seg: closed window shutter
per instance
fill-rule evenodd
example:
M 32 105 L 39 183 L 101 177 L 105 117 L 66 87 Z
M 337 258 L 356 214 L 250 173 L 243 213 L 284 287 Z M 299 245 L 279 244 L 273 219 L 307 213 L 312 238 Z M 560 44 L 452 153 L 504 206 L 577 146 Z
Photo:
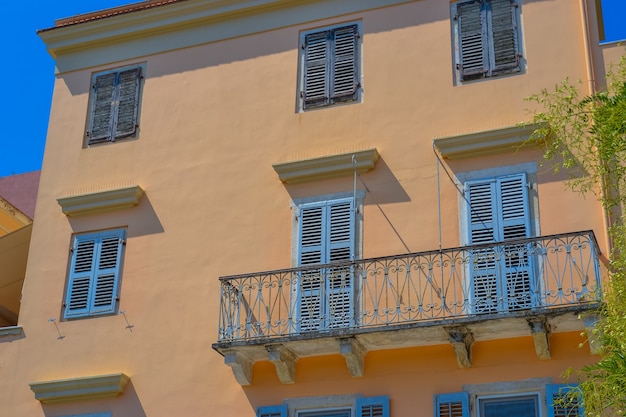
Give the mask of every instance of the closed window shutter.
M 572 389 L 577 389 L 577 385 L 553 384 L 546 385 L 546 398 L 548 413 L 548 417 L 582 417 L 584 414 L 579 395 L 567 395 Z
M 333 55 L 332 53 L 333 77 L 332 92 L 331 96 L 334 102 L 352 100 L 356 99 L 356 95 L 358 83 L 357 54 L 357 26 L 355 25 L 333 30 L 332 35 Z
M 326 226 L 325 205 L 319 204 L 300 207 L 299 236 L 299 266 L 325 263 L 324 255 L 326 247 L 324 236 Z M 300 327 L 301 331 L 312 330 L 317 330 L 321 324 L 322 316 L 322 304 L 324 277 L 323 271 L 319 269 L 307 269 L 300 274 L 299 287 L 299 313 Z
M 123 240 L 122 232 L 120 231 L 111 236 L 103 237 L 100 242 L 97 263 L 98 266 L 95 277 L 95 287 L 93 299 L 93 306 L 92 313 L 105 313 L 114 311 L 117 298 L 117 293 L 121 255 Z
M 459 69 L 461 80 L 466 80 L 483 76 L 487 71 L 487 58 L 486 54 L 487 38 L 487 25 L 485 13 L 483 13 L 482 0 L 475 0 L 457 4 L 457 30 L 459 54 Z
M 115 121 L 116 121 L 113 138 L 118 139 L 136 134 L 139 94 L 139 89 L 141 77 L 141 68 L 137 67 L 129 70 L 123 71 L 118 74 L 118 78 L 117 89 L 118 93 L 116 98 L 117 106 Z
M 465 392 L 460 392 L 456 393 L 442 394 L 435 395 L 434 413 L 435 417 L 469 417 L 469 394 Z
M 350 260 L 354 258 L 354 199 L 339 199 L 300 205 L 299 210 L 299 249 L 298 258 L 299 266 L 303 266 Z M 299 322 L 301 331 L 347 326 L 353 321 L 353 275 L 351 267 L 327 267 L 316 269 L 308 269 L 300 273 L 299 286 Z
M 96 241 L 93 236 L 76 236 L 73 244 L 69 278 L 67 294 L 65 304 L 65 317 L 71 317 L 84 315 L 89 312 L 89 307 L 92 279 L 95 268 L 95 261 Z
M 96 76 L 92 86 L 92 97 L 90 122 L 88 132 L 88 143 L 91 144 L 109 140 L 113 124 L 113 114 L 115 110 L 114 104 L 116 91 L 116 73 L 109 73 Z
M 524 173 L 487 180 L 466 183 L 466 197 L 469 203 L 468 212 L 469 244 L 474 245 L 530 237 L 530 218 L 527 187 L 527 181 Z M 490 247 L 472 250 L 471 276 L 474 312 L 479 313 L 492 313 L 499 310 L 528 308 L 533 301 L 532 270 L 532 260 L 528 254 L 527 244 L 498 246 L 494 250 Z
M 306 35 L 303 47 L 305 50 L 304 75 L 303 108 L 307 108 L 326 105 L 329 101 L 329 73 L 328 62 L 331 56 L 329 39 L 330 31 L 323 31 Z
M 356 417 L 390 417 L 389 404 L 389 396 L 379 396 L 377 397 L 373 397 L 357 398 L 356 403 Z
M 287 417 L 287 405 L 278 405 L 274 406 L 261 407 L 257 408 L 256 417 Z
M 64 316 L 68 318 L 109 313 L 114 312 L 117 303 L 119 275 L 124 234 L 123 230 L 110 231 L 86 235 L 79 235 L 75 236 L 73 245 Z
M 490 50 L 492 69 L 492 73 L 504 72 L 513 69 L 519 69 L 519 46 L 517 22 L 517 3 L 510 0 L 490 0 L 490 6 L 489 11 L 491 27 L 491 52 Z

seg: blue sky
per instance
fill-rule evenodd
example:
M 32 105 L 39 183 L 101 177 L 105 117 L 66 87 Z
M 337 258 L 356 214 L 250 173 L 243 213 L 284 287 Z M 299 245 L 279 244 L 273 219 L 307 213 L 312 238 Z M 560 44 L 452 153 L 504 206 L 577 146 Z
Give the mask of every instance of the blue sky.
M 47 0 L 37 2 L 36 6 L 31 1 L 9 1 L 2 5 L 3 15 L 8 17 L 0 26 L 0 45 L 4 58 L 20 64 L 13 67 L 17 71 L 12 74 L 5 73 L 3 88 L 6 93 L 4 100 L 0 101 L 0 150 L 0 177 L 41 169 L 54 79 L 54 62 L 46 50 L 44 44 L 36 34 L 36 30 L 53 26 L 55 19 L 136 2 L 127 0 Z M 626 15 L 626 0 L 602 0 L 605 18 L 605 32 L 607 41 L 626 40 L 626 24 L 622 21 Z M 5 60 L 4 65 L 6 71 L 9 66 Z

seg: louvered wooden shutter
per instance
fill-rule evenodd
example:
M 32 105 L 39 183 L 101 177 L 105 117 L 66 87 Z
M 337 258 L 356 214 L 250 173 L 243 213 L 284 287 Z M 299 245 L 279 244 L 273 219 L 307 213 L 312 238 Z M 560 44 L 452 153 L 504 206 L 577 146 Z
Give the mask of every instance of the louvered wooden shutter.
M 377 397 L 373 397 L 357 398 L 356 403 L 356 412 L 357 417 L 390 417 L 389 404 L 389 396 L 379 396 Z
M 261 407 L 257 408 L 256 417 L 287 417 L 287 405 L 278 405 L 274 406 Z
M 353 199 L 345 199 L 329 203 L 327 208 L 329 220 L 328 241 L 328 262 L 347 261 L 354 259 L 354 222 Z M 328 305 L 327 314 L 329 327 L 333 328 L 349 326 L 353 318 L 353 278 L 352 267 L 332 267 L 327 272 L 326 282 Z
M 74 239 L 65 307 L 65 317 L 69 318 L 95 314 L 102 314 L 114 312 L 117 300 L 117 292 L 121 259 L 121 252 L 124 236 L 124 230 L 111 231 L 86 235 L 77 235 Z
M 305 51 L 304 69 L 303 104 L 304 109 L 328 104 L 330 95 L 329 88 L 330 87 L 328 62 L 331 55 L 329 39 L 330 31 L 324 31 L 306 35 L 303 47 Z
M 483 76 L 487 71 L 487 23 L 485 14 L 483 12 L 483 4 L 482 0 L 474 0 L 474 1 L 459 3 L 457 7 L 456 17 L 457 21 L 458 50 L 459 58 L 458 69 L 460 74 L 461 80 L 466 80 Z
M 489 15 L 491 34 L 491 48 L 490 52 L 491 60 L 492 74 L 511 71 L 513 69 L 519 69 L 519 46 L 517 22 L 517 2 L 510 0 L 490 0 Z
M 115 110 L 114 104 L 116 91 L 116 73 L 108 73 L 96 76 L 92 85 L 92 91 L 91 112 L 88 133 L 88 143 L 91 144 L 109 140 L 111 134 L 113 123 L 113 114 Z
M 299 247 L 298 260 L 299 266 L 304 266 L 325 263 L 326 244 L 325 237 L 326 224 L 325 205 L 321 204 L 300 206 L 299 215 Z M 323 312 L 322 311 L 324 276 L 322 269 L 307 269 L 301 272 L 299 280 L 299 293 L 298 297 L 299 305 L 299 322 L 301 331 L 317 330 L 321 324 Z
M 575 395 L 573 396 L 568 394 L 571 390 L 576 389 L 576 385 L 554 384 L 548 384 L 546 387 L 546 398 L 548 413 L 548 417 L 574 417 L 583 416 L 584 412 L 580 403 L 580 397 Z
M 299 243 L 298 258 L 299 266 L 303 266 L 350 260 L 354 258 L 354 199 L 339 199 L 300 205 L 299 210 Z M 350 267 L 308 268 L 300 273 L 298 302 L 300 330 L 305 331 L 348 326 L 353 321 L 353 274 Z
M 117 91 L 116 103 L 117 105 L 115 121 L 114 139 L 118 139 L 129 136 L 134 135 L 136 131 L 137 121 L 140 81 L 141 79 L 141 68 L 137 67 L 129 70 L 123 71 L 118 74 Z
M 435 417 L 469 417 L 469 394 L 465 392 L 459 392 L 457 393 L 441 394 L 435 395 L 435 406 L 434 404 Z
M 355 100 L 357 91 L 358 81 L 357 54 L 357 26 L 353 25 L 337 29 L 332 32 L 332 87 L 331 98 L 333 102 Z

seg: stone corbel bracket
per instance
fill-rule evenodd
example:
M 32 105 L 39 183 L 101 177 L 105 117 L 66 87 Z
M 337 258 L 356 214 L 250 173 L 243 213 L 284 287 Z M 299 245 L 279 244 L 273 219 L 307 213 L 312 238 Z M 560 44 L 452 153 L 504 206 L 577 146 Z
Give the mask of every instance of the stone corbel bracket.
M 461 368 L 471 368 L 472 365 L 471 360 L 471 347 L 474 341 L 474 338 L 470 330 L 464 326 L 453 326 L 444 328 L 448 333 L 450 342 L 454 349 L 458 366 Z
M 239 384 L 243 386 L 247 386 L 252 384 L 252 361 L 245 356 L 239 352 L 233 351 L 224 352 L 224 363 L 231 367 L 236 380 Z
M 274 364 L 279 379 L 282 384 L 291 384 L 295 383 L 295 363 L 297 360 L 297 356 L 283 345 L 278 344 L 276 345 L 267 345 L 266 349 L 269 355 L 269 360 Z
M 550 327 L 545 317 L 541 316 L 528 319 L 528 323 L 530 328 L 531 334 L 533 338 L 536 354 L 539 359 L 546 360 L 551 358 L 549 342 Z
M 345 358 L 348 369 L 352 377 L 364 377 L 364 359 L 367 351 L 355 338 L 351 337 L 349 338 L 344 338 L 338 339 L 340 350 L 340 354 Z
M 601 334 L 596 327 L 600 318 L 599 314 L 595 312 L 585 312 L 580 316 L 583 321 L 586 335 L 589 343 L 590 352 L 595 355 L 598 355 L 602 353 L 602 341 Z

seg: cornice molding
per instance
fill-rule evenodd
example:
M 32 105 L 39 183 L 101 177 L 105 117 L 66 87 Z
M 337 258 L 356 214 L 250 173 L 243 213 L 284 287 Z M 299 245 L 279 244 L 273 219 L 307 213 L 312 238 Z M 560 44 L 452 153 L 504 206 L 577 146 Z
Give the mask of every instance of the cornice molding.
M 88 20 L 78 23 L 40 30 L 38 34 L 47 46 L 48 52 L 57 60 L 57 71 L 63 72 L 102 65 L 188 47 L 252 34 L 326 18 L 331 8 L 333 16 L 340 16 L 412 1 L 408 0 L 378 0 L 374 2 L 364 2 L 360 0 L 343 0 L 339 2 L 332 0 L 191 0 L 117 14 L 102 18 Z
M 122 393 L 130 378 L 121 372 L 112 374 L 47 381 L 29 383 L 31 389 L 35 394 L 35 398 L 41 402 L 46 404 L 53 403 L 59 403 L 73 401 L 82 401 L 96 399 L 113 398 Z
M 137 185 L 133 186 L 78 195 L 59 198 L 57 200 L 62 209 L 63 213 L 70 217 L 94 214 L 109 211 L 130 208 L 138 204 L 144 193 L 143 189 Z
M 364 173 L 373 169 L 379 157 L 378 151 L 375 148 L 371 149 L 307 159 L 273 164 L 273 167 L 282 182 L 288 184 L 293 184 L 332 178 L 346 175 L 354 173 L 355 169 L 359 173 Z
M 530 136 L 539 126 L 532 124 L 521 126 L 517 126 L 446 137 L 438 138 L 433 141 L 434 145 L 445 159 L 453 160 L 471 158 L 491 155 L 509 152 L 514 152 L 524 147 L 533 146 L 526 142 Z

